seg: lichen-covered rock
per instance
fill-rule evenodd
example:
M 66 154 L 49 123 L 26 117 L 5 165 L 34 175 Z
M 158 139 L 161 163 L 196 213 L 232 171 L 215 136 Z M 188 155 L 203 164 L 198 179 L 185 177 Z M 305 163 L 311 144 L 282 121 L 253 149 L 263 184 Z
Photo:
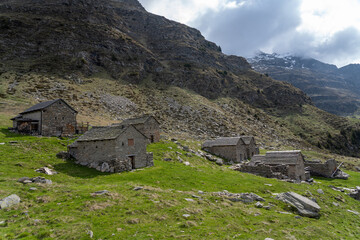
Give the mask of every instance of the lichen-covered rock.
M 320 215 L 320 206 L 315 202 L 306 197 L 305 197 L 293 192 L 284 192 L 286 193 L 282 193 L 278 194 L 276 198 L 296 208 L 299 213 L 301 216 L 310 217 L 319 217 Z
M 3 209 L 8 208 L 15 205 L 19 204 L 21 199 L 20 198 L 18 195 L 14 194 L 11 195 L 1 200 L 0 201 L 0 209 Z

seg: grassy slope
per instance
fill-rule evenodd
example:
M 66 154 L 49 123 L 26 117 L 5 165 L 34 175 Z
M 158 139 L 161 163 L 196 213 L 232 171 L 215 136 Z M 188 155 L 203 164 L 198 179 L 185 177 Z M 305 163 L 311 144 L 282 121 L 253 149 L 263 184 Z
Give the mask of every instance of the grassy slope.
M 180 156 L 190 162 L 192 166 L 186 166 L 178 162 L 162 162 L 163 156 L 176 157 L 175 151 L 183 152 L 172 142 L 165 142 L 149 145 L 148 150 L 154 152 L 155 167 L 121 174 L 105 174 L 55 158 L 56 153 L 67 148 L 68 139 L 30 137 L 11 134 L 3 127 L 0 131 L 0 142 L 7 143 L 0 146 L 0 199 L 13 193 L 18 194 L 22 200 L 21 204 L 10 209 L 0 210 L 0 220 L 8 220 L 8 226 L 0 228 L 0 239 L 12 239 L 16 238 L 31 239 L 88 239 L 87 230 L 93 230 L 95 239 L 263 239 L 268 236 L 277 239 L 354 239 L 360 234 L 359 217 L 345 210 L 350 209 L 360 212 L 360 206 L 358 202 L 342 193 L 331 190 L 328 185 L 353 187 L 359 184 L 360 173 L 350 172 L 352 176 L 348 181 L 319 179 L 319 183 L 313 185 L 301 184 L 292 184 L 233 171 L 225 167 L 220 167 L 196 156 L 190 157 Z M 291 191 L 315 197 L 322 208 L 320 219 L 295 218 L 295 214 L 282 214 L 277 211 L 291 211 L 286 205 L 274 199 L 272 193 Z M 254 204 L 234 203 L 210 193 L 225 190 L 232 192 L 253 192 L 265 198 L 265 205 L 271 203 L 275 205 L 271 210 L 257 209 Z M 33 170 L 49 164 L 60 174 L 45 177 L 53 181 L 53 185 L 22 184 L 15 182 L 20 177 L 46 176 Z M 110 190 L 110 195 L 90 196 L 96 190 Z M 192 194 L 200 195 L 203 199 L 189 202 L 184 198 L 192 198 Z M 199 147 L 197 142 L 183 142 L 195 149 Z M 325 195 L 317 194 L 317 188 L 323 188 Z M 144 186 L 143 190 L 133 191 L 134 186 Z M 29 191 L 29 187 L 36 187 L 37 191 Z M 204 195 L 197 194 L 198 189 L 204 191 Z M 340 203 L 340 207 L 335 207 L 332 202 Z M 182 214 L 191 214 L 187 220 Z M 344 202 L 334 199 L 339 196 Z M 18 141 L 11 145 L 9 141 Z M 266 182 L 273 186 L 265 186 Z

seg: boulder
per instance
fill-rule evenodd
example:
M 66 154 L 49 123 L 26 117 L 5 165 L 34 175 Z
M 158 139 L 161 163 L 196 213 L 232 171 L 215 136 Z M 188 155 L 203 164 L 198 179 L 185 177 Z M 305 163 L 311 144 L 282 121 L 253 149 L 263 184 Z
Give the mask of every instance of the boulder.
M 4 209 L 18 204 L 20 203 L 20 197 L 15 194 L 13 194 L 1 200 L 0 201 L 0 209 Z
M 225 164 L 224 163 L 222 159 L 217 159 L 216 162 L 216 164 L 221 166 L 221 165 Z
M 105 162 L 101 165 L 101 170 L 99 171 L 104 172 L 109 172 L 110 170 L 109 164 Z
M 334 178 L 338 179 L 342 179 L 347 180 L 350 176 L 350 175 L 340 170 L 337 170 L 333 177 Z
M 320 215 L 319 210 L 320 212 L 320 206 L 316 203 L 308 198 L 305 197 L 293 192 L 285 192 L 287 193 L 282 193 L 278 194 L 276 198 L 296 208 L 301 216 L 310 217 L 319 217 Z
M 360 201 L 360 191 L 358 190 L 352 190 L 349 194 L 349 196 L 359 201 Z
M 37 169 L 34 171 L 41 173 L 45 173 L 47 175 L 52 175 L 57 174 L 57 172 L 47 167 L 44 167 Z
M 57 159 L 58 158 L 63 159 L 69 159 L 70 158 L 70 154 L 68 152 L 62 151 L 56 154 Z

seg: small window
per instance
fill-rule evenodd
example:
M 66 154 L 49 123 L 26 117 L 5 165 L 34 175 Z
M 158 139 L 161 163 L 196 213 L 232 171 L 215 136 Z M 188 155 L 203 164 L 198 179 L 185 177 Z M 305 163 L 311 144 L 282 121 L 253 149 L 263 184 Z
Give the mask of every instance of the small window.
M 64 117 L 62 117 L 62 120 L 64 120 Z
M 56 121 L 57 119 L 57 117 L 53 117 L 55 118 Z
M 124 142 L 122 142 L 122 146 L 124 146 Z
M 134 146 L 134 139 L 128 139 L 128 146 Z
M 98 148 L 98 146 L 95 146 L 95 148 Z

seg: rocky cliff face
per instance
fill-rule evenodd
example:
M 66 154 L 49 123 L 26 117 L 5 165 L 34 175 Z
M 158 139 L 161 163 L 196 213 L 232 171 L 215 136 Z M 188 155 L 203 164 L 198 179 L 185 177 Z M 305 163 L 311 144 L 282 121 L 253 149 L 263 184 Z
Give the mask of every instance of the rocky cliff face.
M 302 104 L 310 103 L 309 99 L 305 94 L 289 85 L 276 81 L 252 71 L 250 66 L 244 58 L 222 54 L 220 48 L 215 44 L 206 40 L 198 30 L 186 26 L 146 12 L 137 0 L 5 0 L 0 3 L 0 46 L 1 72 L 11 69 L 24 72 L 45 71 L 64 75 L 70 73 L 88 76 L 105 71 L 115 79 L 121 79 L 131 83 L 140 83 L 145 79 L 149 78 L 159 84 L 173 85 L 192 90 L 204 96 L 214 99 L 223 96 L 235 97 L 248 103 L 265 108 L 272 107 L 292 108 Z

